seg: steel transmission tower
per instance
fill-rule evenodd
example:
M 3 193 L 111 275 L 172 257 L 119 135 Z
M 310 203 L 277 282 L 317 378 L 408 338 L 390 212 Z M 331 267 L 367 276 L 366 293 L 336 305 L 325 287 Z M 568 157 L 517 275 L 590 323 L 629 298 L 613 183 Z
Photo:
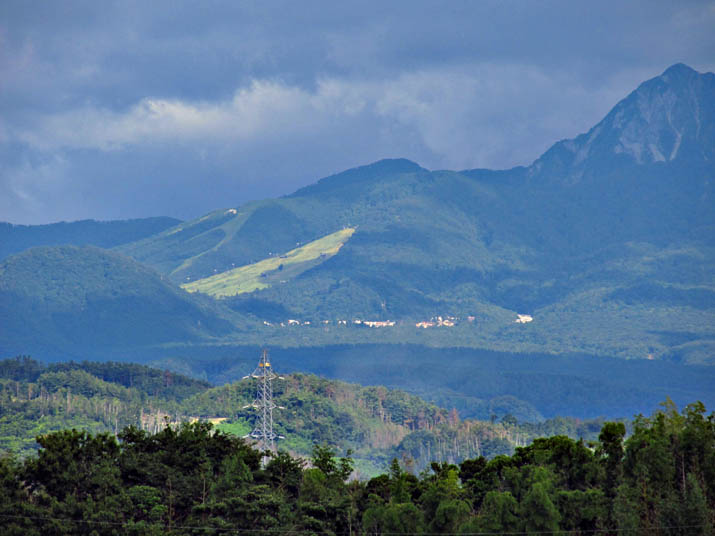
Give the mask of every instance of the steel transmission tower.
M 272 381 L 275 379 L 285 379 L 273 373 L 268 356 L 268 351 L 264 349 L 258 365 L 254 372 L 243 378 L 255 378 L 257 381 L 257 393 L 256 398 L 253 403 L 244 407 L 254 407 L 257 411 L 257 417 L 254 429 L 248 436 L 256 440 L 258 448 L 263 451 L 267 450 L 275 451 L 275 439 L 283 437 L 274 433 L 273 428 L 273 409 L 279 407 L 273 403 L 273 392 Z

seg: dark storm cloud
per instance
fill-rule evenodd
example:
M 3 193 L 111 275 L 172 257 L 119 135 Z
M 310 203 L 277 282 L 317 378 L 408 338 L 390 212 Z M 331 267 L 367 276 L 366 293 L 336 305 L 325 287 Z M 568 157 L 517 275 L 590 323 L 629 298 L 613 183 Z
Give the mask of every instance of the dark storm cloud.
M 70 2 L 54 3 L 2 2 L 0 14 L 0 220 L 36 222 L 93 217 L 103 219 L 165 214 L 188 218 L 214 208 L 285 193 L 324 175 L 384 157 L 405 156 L 431 168 L 505 167 L 528 163 L 555 141 L 585 131 L 640 82 L 680 60 L 703 72 L 715 68 L 715 5 L 711 2 L 655 2 L 636 2 L 396 2 L 383 3 L 274 2 Z

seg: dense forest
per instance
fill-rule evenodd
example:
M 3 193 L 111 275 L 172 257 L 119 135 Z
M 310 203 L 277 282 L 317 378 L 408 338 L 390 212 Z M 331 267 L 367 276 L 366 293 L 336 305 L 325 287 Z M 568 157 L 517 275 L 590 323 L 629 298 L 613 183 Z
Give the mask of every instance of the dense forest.
M 140 365 L 112 363 L 58 363 L 47 366 L 26 356 L 0 361 L 0 451 L 10 451 L 23 455 L 36 450 L 35 436 L 72 427 L 94 432 L 110 431 L 116 433 L 129 424 L 146 425 L 150 418 L 160 419 L 163 427 L 163 416 L 177 413 L 182 400 L 210 387 L 209 383 Z
M 401 534 L 548 533 L 568 531 L 574 534 L 711 534 L 715 515 L 715 417 L 700 403 L 689 404 L 681 413 L 668 401 L 652 417 L 637 416 L 628 439 L 624 423 L 605 422 L 596 441 L 587 443 L 559 435 L 535 440 L 531 445 L 517 448 L 512 456 L 475 457 L 456 464 L 435 462 L 426 470 L 416 473 L 408 460 L 393 460 L 387 472 L 368 480 L 352 479 L 354 463 L 350 452 L 338 453 L 328 445 L 314 445 L 310 459 L 294 457 L 282 451 L 267 456 L 249 447 L 243 440 L 212 428 L 208 422 L 185 423 L 177 427 L 168 426 L 153 434 L 131 425 L 116 435 L 66 429 L 39 437 L 40 451 L 21 460 L 7 454 L 0 459 L 0 515 L 4 535 L 118 534 L 157 535 L 246 533 L 365 534 Z
M 433 460 L 457 463 L 470 457 L 512 454 L 515 447 L 526 445 L 538 437 L 558 434 L 595 441 L 604 419 L 581 420 L 564 417 L 529 422 L 521 419 L 520 402 L 512 397 L 498 397 L 489 402 L 490 417 L 485 420 L 460 418 L 457 408 L 444 409 L 406 392 L 379 386 L 363 386 L 296 373 L 274 383 L 275 402 L 283 408 L 275 412 L 275 430 L 285 438 L 279 446 L 294 455 L 309 456 L 314 444 L 328 444 L 342 451 L 352 450 L 357 475 L 363 478 L 373 476 L 386 469 L 392 457 L 408 461 L 416 472 L 428 468 Z M 116 434 L 128 425 L 156 434 L 166 426 L 201 420 L 215 423 L 218 430 L 240 436 L 250 432 L 255 416 L 253 410 L 245 407 L 254 400 L 256 385 L 251 381 L 240 381 L 214 387 L 205 382 L 167 371 L 134 364 L 93 362 L 42 364 L 26 356 L 0 361 L 0 449 L 24 456 L 32 454 L 38 447 L 36 436 L 75 427 L 92 433 L 109 432 Z

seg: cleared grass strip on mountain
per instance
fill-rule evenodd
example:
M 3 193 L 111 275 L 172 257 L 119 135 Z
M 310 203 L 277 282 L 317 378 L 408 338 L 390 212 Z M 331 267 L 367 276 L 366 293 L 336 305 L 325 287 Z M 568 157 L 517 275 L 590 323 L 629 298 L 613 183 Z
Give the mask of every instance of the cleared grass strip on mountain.
M 269 287 L 276 279 L 276 274 L 281 274 L 281 279 L 290 279 L 302 272 L 302 266 L 306 269 L 335 255 L 354 233 L 355 228 L 345 228 L 281 255 L 268 258 L 253 264 L 243 266 L 185 284 L 181 287 L 190 292 L 201 292 L 217 298 L 230 296 L 253 291 Z

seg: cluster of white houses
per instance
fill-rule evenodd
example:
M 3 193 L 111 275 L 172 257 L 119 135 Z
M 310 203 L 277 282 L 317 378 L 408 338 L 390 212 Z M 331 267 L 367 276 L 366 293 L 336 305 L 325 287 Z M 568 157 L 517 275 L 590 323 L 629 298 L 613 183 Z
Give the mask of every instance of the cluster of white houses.
M 425 329 L 435 327 L 453 327 L 459 323 L 460 318 L 453 316 L 435 316 L 435 317 L 415 323 L 415 327 Z M 349 324 L 374 328 L 389 327 L 395 326 L 396 322 L 391 320 L 377 321 L 354 319 L 350 321 L 343 319 L 337 319 L 334 324 L 346 326 Z M 279 327 L 294 326 L 311 326 L 311 321 L 307 320 L 303 321 L 296 319 L 288 319 L 287 321 L 278 323 Z M 525 324 L 533 321 L 532 315 L 518 314 L 514 323 Z M 314 324 L 330 325 L 333 322 L 329 320 L 323 320 Z M 467 322 L 472 323 L 476 320 L 476 316 L 467 316 Z M 267 321 L 262 322 L 265 326 L 270 326 L 277 325 Z

